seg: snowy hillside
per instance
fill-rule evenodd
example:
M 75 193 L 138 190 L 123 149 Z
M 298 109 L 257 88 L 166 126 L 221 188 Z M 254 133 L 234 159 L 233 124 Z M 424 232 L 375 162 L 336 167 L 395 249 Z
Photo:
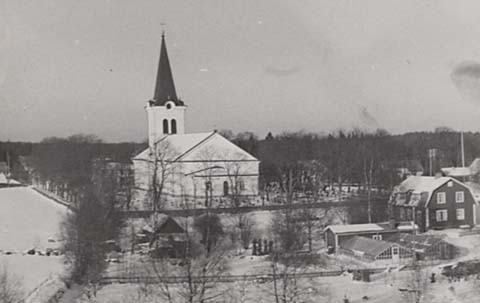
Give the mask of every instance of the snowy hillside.
M 58 239 L 59 225 L 67 211 L 67 208 L 49 199 L 29 187 L 17 187 L 0 189 L 0 265 L 6 265 L 9 272 L 19 279 L 25 296 L 29 296 L 26 302 L 46 303 L 61 285 L 60 278 L 64 270 L 63 256 L 48 256 L 28 255 L 23 252 L 33 248 L 43 251 L 46 247 L 56 248 L 59 244 L 56 240 Z M 14 254 L 4 254 L 10 252 Z
M 48 243 L 48 238 L 58 239 L 59 224 L 67 210 L 64 206 L 58 204 L 40 194 L 28 187 L 16 187 L 14 188 L 6 188 L 0 189 L 0 250 L 7 251 L 17 251 L 21 252 L 33 248 L 43 249 L 49 246 L 56 246 L 56 243 Z

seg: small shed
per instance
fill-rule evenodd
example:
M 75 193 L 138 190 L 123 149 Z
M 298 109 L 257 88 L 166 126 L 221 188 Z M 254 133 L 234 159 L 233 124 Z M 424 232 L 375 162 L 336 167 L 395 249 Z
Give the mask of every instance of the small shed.
M 142 228 L 142 232 L 149 241 L 149 246 L 152 250 L 152 254 L 157 257 L 167 257 L 176 258 L 184 255 L 185 249 L 186 237 L 184 228 L 173 218 L 164 214 L 155 214 L 155 218 L 151 218 L 151 223 L 146 225 Z
M 342 243 L 354 237 L 358 236 L 367 237 L 376 240 L 384 240 L 387 236 L 398 233 L 411 233 L 413 230 L 413 224 L 410 222 L 401 222 L 397 223 L 392 221 L 388 222 L 365 224 L 332 225 L 328 226 L 323 230 L 326 244 L 331 252 L 335 252 L 338 247 L 342 247 Z
M 342 246 L 338 251 L 343 254 L 353 256 L 364 261 L 368 261 L 385 260 L 393 262 L 398 262 L 403 259 L 411 258 L 413 255 L 411 250 L 399 244 L 380 240 L 375 240 L 365 237 L 356 236 L 344 242 Z

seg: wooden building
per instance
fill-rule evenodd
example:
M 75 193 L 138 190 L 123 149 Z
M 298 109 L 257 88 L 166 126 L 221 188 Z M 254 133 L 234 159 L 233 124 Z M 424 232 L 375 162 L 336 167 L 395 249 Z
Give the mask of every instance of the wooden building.
M 326 227 L 323 232 L 324 232 L 325 241 L 327 246 L 332 252 L 336 251 L 338 247 L 342 247 L 343 243 L 357 236 L 367 237 L 376 240 L 382 240 L 389 235 L 400 233 L 411 233 L 413 229 L 413 225 L 409 222 L 404 222 L 398 223 L 391 221 L 387 222 L 370 224 L 360 224 L 338 225 L 331 225 Z
M 392 218 L 396 220 L 402 221 L 406 220 L 413 221 L 419 226 L 420 231 L 425 231 L 429 229 L 436 229 L 466 227 L 471 227 L 477 224 L 477 218 L 479 214 L 479 208 L 470 187 L 458 180 L 451 177 L 443 177 L 411 176 L 395 187 L 390 199 L 389 204 Z

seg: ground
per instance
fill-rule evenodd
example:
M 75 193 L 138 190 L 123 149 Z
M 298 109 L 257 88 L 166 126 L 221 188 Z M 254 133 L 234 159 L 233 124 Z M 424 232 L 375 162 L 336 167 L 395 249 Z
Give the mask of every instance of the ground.
M 59 284 L 59 276 L 63 273 L 64 267 L 62 256 L 43 256 L 26 254 L 26 250 L 35 249 L 44 252 L 46 248 L 57 248 L 59 244 L 59 227 L 64 215 L 68 211 L 65 207 L 47 198 L 28 187 L 16 187 L 0 189 L 0 264 L 5 264 L 10 272 L 21 281 L 25 295 L 32 297 L 26 302 L 42 302 L 42 298 L 47 297 Z
M 387 275 L 381 274 L 372 276 L 373 282 L 365 282 L 353 281 L 352 277 L 348 274 L 339 277 L 307 278 L 301 280 L 301 302 L 342 302 L 345 297 L 352 303 L 368 302 L 375 303 L 399 303 L 414 302 L 409 297 L 399 290 L 407 286 L 406 280 L 410 278 L 411 272 L 394 272 Z M 450 303 L 477 302 L 479 291 L 475 290 L 478 286 L 477 280 L 454 282 L 450 283 L 447 279 L 441 277 L 434 283 L 428 283 L 421 302 L 430 303 Z M 271 293 L 273 287 L 272 283 L 244 282 L 236 282 L 234 283 L 224 283 L 221 287 L 222 296 L 214 302 L 240 302 L 271 303 L 275 302 L 274 298 Z M 142 298 L 143 293 L 155 292 L 155 287 L 149 290 L 145 290 L 145 285 L 131 284 L 112 284 L 102 288 L 93 302 L 114 303 L 139 302 L 168 302 L 164 300 L 152 301 L 153 296 Z M 241 290 L 246 290 L 242 301 Z
M 354 281 L 351 275 L 345 272 L 342 276 L 305 278 L 300 280 L 302 298 L 297 302 L 343 302 L 343 298 L 348 298 L 350 303 L 360 302 L 391 303 L 413 302 L 410 293 L 402 290 L 411 290 L 417 288 L 411 282 L 415 272 L 410 270 L 400 271 L 396 269 L 391 269 L 371 276 L 371 282 Z M 480 235 L 461 236 L 461 231 L 457 229 L 438 231 L 433 231 L 429 233 L 446 235 L 446 240 L 462 248 L 463 254 L 455 260 L 428 262 L 423 263 L 424 269 L 420 272 L 425 282 L 422 288 L 422 302 L 429 303 L 437 302 L 444 303 L 476 302 L 479 295 L 480 282 L 474 275 L 455 282 L 440 274 L 442 265 L 459 261 L 480 258 Z M 216 302 L 245 302 L 266 303 L 275 302 L 272 295 L 273 283 L 258 279 L 254 281 L 246 281 L 223 283 L 219 285 L 222 295 Z M 158 290 L 158 286 L 147 286 L 138 284 L 113 284 L 103 286 L 94 302 L 116 303 L 133 302 L 143 303 L 154 302 L 167 302 L 164 300 L 155 301 L 153 293 Z M 234 251 L 228 256 L 229 274 L 238 276 L 255 274 L 264 275 L 271 273 L 271 264 L 267 256 L 251 256 L 251 250 L 247 250 L 240 253 Z M 384 267 L 386 264 L 364 263 L 348 257 L 318 254 L 319 264 L 311 265 L 305 270 L 309 272 L 328 271 L 361 268 L 373 268 Z M 112 264 L 110 274 L 124 272 L 126 267 L 134 267 L 134 271 L 146 273 L 152 265 L 146 256 L 129 255 L 124 262 Z M 254 215 L 255 221 L 264 227 L 256 229 L 260 234 L 267 235 L 268 223 L 272 214 L 260 212 Z M 222 221 L 226 223 L 235 221 L 233 217 L 222 216 Z M 316 237 L 317 247 L 321 246 L 321 231 Z M 430 277 L 433 272 L 436 278 L 435 283 L 430 283 Z M 245 295 L 241 296 L 241 289 L 245 289 Z M 173 289 L 178 286 L 171 285 Z M 319 253 L 324 252 L 320 248 Z M 129 271 L 127 275 L 133 272 Z
M 67 210 L 64 206 L 56 203 L 40 194 L 28 187 L 16 187 L 12 188 L 4 188 L 0 189 L 0 250 L 5 251 L 13 251 L 22 252 L 29 249 L 36 248 L 42 249 L 54 245 L 48 239 L 58 241 L 59 226 L 62 219 Z

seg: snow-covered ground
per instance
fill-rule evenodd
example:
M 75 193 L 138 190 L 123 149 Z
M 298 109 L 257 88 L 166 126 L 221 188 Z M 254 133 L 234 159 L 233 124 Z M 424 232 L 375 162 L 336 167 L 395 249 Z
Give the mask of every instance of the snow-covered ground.
M 415 302 L 404 292 L 399 289 L 412 289 L 408 282 L 411 278 L 412 272 L 405 271 L 403 272 L 393 272 L 379 279 L 375 279 L 371 282 L 354 281 L 349 274 L 337 277 L 305 278 L 300 281 L 300 302 L 343 302 L 343 298 L 348 298 L 350 303 L 358 303 L 362 302 L 381 303 L 387 302 L 394 303 Z M 471 280 L 455 282 L 449 282 L 443 277 L 437 277 L 437 281 L 433 283 L 427 282 L 422 289 L 423 298 L 421 302 L 430 303 L 457 303 L 478 302 L 479 290 L 477 290 L 480 283 L 476 280 Z M 265 283 L 251 282 L 237 282 L 233 283 L 225 283 L 219 286 L 225 294 L 212 302 L 220 302 L 271 303 L 275 302 L 273 295 L 273 284 L 269 282 Z M 123 284 L 105 285 L 99 292 L 97 298 L 90 302 L 116 303 L 135 302 L 141 303 L 154 302 L 164 302 L 160 300 L 155 300 L 151 292 L 145 289 L 145 285 Z M 149 298 L 142 298 L 145 293 L 150 293 Z M 177 286 L 170 285 L 172 291 Z M 242 290 L 244 291 L 242 299 L 240 297 Z M 154 285 L 150 291 L 155 291 Z
M 59 278 L 64 269 L 62 256 L 42 256 L 25 254 L 25 251 L 32 249 L 44 250 L 49 247 L 58 248 L 59 227 L 67 211 L 67 208 L 47 198 L 28 187 L 0 188 L 0 264 L 5 264 L 9 272 L 19 279 L 26 296 L 34 292 L 33 302 L 41 303 L 40 297 L 45 298 L 45 291 L 55 291 L 59 284 Z M 44 289 L 36 291 L 39 287 Z
M 12 188 L 4 188 L 0 189 L 0 250 L 5 251 L 17 251 L 21 252 L 33 248 L 43 249 L 50 246 L 56 246 L 55 244 L 48 241 L 49 239 L 58 240 L 59 230 L 59 226 L 63 218 L 67 211 L 67 208 L 47 198 L 28 187 L 16 187 Z

